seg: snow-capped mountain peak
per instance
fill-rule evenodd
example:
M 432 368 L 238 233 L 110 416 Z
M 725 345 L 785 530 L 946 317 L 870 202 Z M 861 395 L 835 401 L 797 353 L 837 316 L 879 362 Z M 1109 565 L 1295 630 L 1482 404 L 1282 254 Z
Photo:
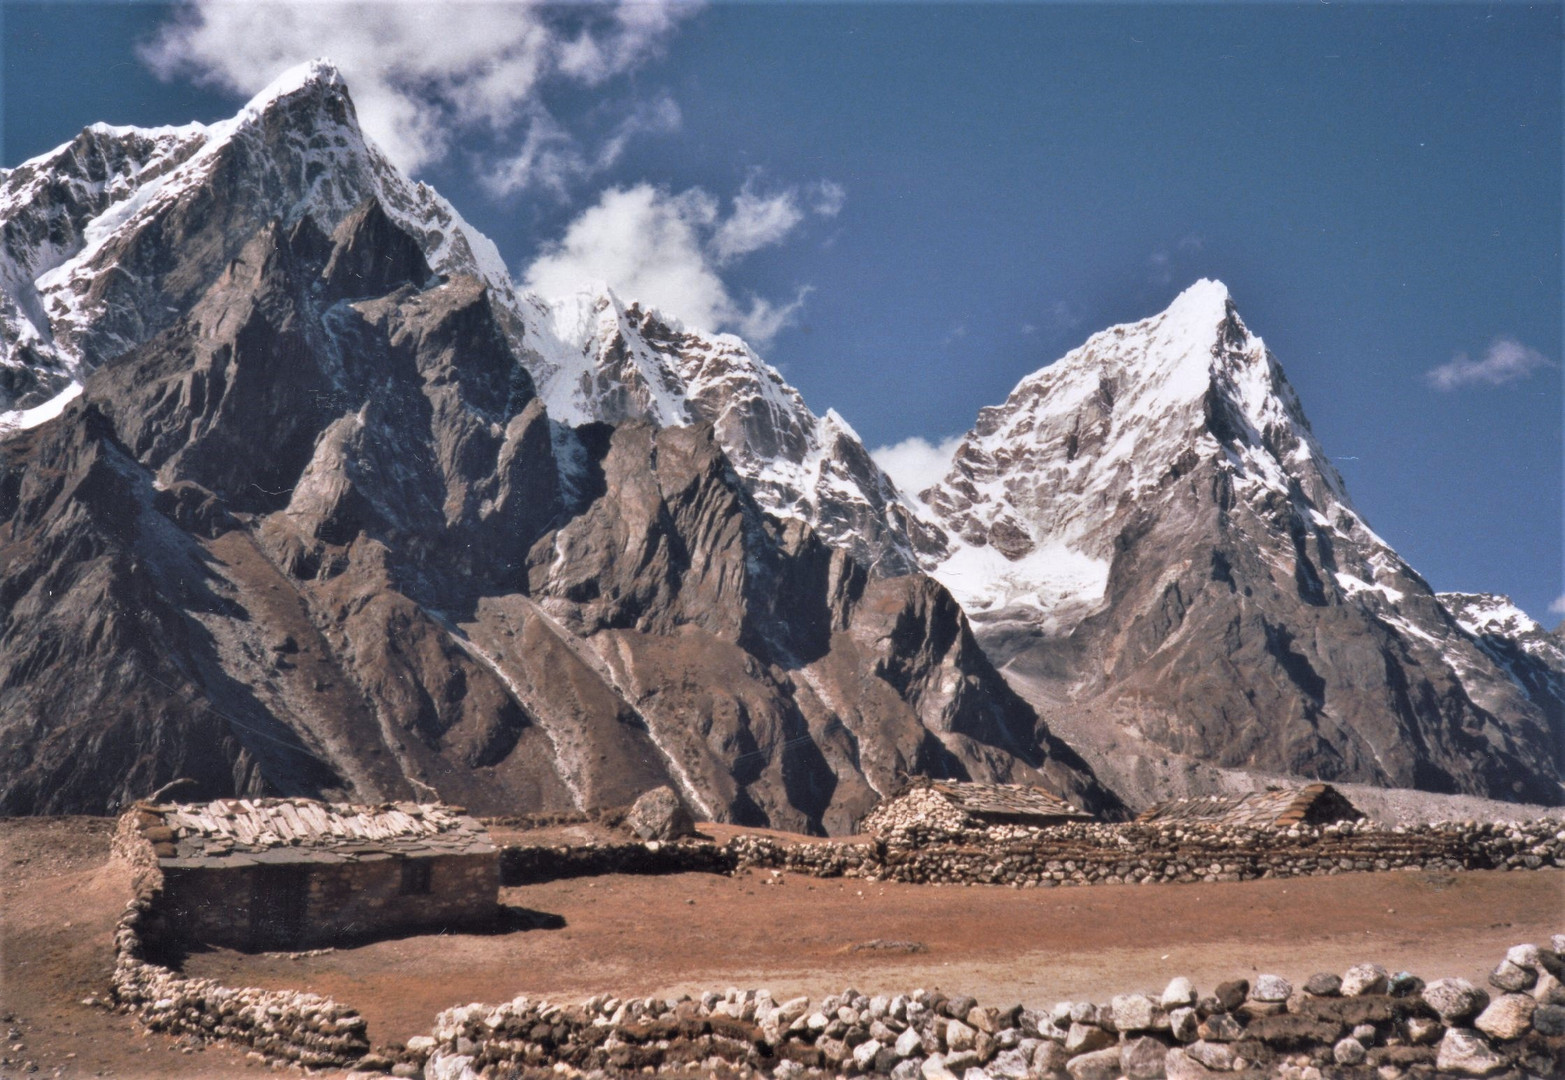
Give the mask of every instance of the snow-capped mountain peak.
M 1115 511 L 1156 495 L 1201 460 L 1211 460 L 1250 498 L 1302 499 L 1325 526 L 1363 529 L 1338 476 L 1315 439 L 1293 391 L 1261 339 L 1246 328 L 1225 285 L 1205 278 L 1186 289 L 1161 314 L 1096 333 L 1078 348 L 1021 381 L 1004 404 L 985 409 L 957 451 L 948 475 L 920 497 L 953 540 L 949 549 L 926 552 L 926 566 L 976 614 L 1035 623 L 1052 633 L 1064 632 L 1102 605 L 1119 524 Z
M 218 275 L 253 230 L 273 219 L 289 224 L 308 214 L 328 232 L 367 196 L 376 196 L 393 220 L 417 236 L 431 265 L 441 273 L 473 273 L 507 296 L 513 288 L 497 249 L 430 188 L 403 177 L 361 132 L 342 74 L 330 61 L 318 60 L 296 66 L 274 80 L 227 121 L 150 129 L 94 124 L 68 143 L 0 175 L 0 429 L 38 422 L 52 411 L 36 408 L 74 392 L 85 374 L 161 330 Z M 157 252 L 173 242 L 202 252 L 179 276 L 167 278 Z

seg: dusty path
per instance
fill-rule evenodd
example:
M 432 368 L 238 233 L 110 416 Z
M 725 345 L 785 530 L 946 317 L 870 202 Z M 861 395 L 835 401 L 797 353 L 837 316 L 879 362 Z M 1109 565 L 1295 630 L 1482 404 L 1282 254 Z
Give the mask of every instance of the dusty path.
M 1048 1005 L 1062 998 L 1103 998 L 1136 987 L 1159 989 L 1175 974 L 1189 975 L 1205 990 L 1223 978 L 1265 970 L 1298 979 L 1367 959 L 1425 974 L 1480 978 L 1507 946 L 1565 929 L 1565 871 L 1452 874 L 1406 873 L 1218 884 L 1013 890 L 1000 888 L 943 888 L 787 877 L 770 886 L 771 874 L 577 879 L 503 891 L 504 902 L 540 913 L 541 928 L 502 934 L 406 938 L 304 959 L 215 951 L 191 955 L 186 970 L 239 984 L 308 989 L 334 996 L 364 1012 L 377 1042 L 428 1031 L 434 1012 L 457 1003 L 505 1000 L 521 992 L 570 1000 L 601 991 L 665 994 L 737 986 L 769 986 L 778 994 L 940 987 L 994 1001 Z M 229 1049 L 184 1054 L 170 1038 L 144 1035 L 129 1019 L 78 1003 L 103 992 L 111 969 L 111 930 L 124 901 L 126 884 L 106 861 L 111 823 L 97 819 L 0 820 L 0 1015 L 22 1034 L 19 1054 L 0 1046 L 0 1077 L 25 1077 L 16 1064 L 33 1060 L 39 1077 L 259 1077 L 270 1072 Z M 871 941 L 917 943 L 919 952 L 853 948 Z

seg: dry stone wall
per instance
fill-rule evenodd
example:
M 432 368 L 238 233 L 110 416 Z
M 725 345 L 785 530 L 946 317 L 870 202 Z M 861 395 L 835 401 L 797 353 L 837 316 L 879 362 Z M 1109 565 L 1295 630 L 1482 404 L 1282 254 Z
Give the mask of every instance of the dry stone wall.
M 1375 871 L 1565 868 L 1565 820 L 1544 819 L 1526 823 L 1457 823 L 1387 827 L 1366 821 L 1278 829 L 1179 824 L 1068 824 L 1038 827 L 938 828 L 925 823 L 893 829 L 875 840 L 846 843 L 792 843 L 769 836 L 742 834 L 721 845 L 699 842 L 504 847 L 501 853 L 502 885 L 516 885 L 589 874 L 628 873 L 729 872 L 750 867 L 783 870 L 823 877 L 841 876 L 931 884 L 996 884 L 1030 888 L 1099 883 L 1228 881 Z
M 889 1076 L 898 1080 L 1187 1080 L 1217 1076 L 1279 1077 L 1288 1080 L 1397 1080 L 1404 1077 L 1557 1077 L 1565 1074 L 1565 996 L 1562 934 L 1543 947 L 1522 944 L 1510 950 L 1482 989 L 1459 979 L 1424 980 L 1371 963 L 1314 976 L 1298 988 L 1275 974 L 1225 982 L 1203 994 L 1188 979 L 1176 978 L 1159 992 L 1129 992 L 1105 1002 L 1061 1002 L 1046 1010 L 984 1006 L 971 997 L 921 990 L 903 995 L 864 995 L 851 988 L 816 1002 L 804 997 L 778 1002 L 768 990 L 731 990 L 675 1000 L 596 997 L 575 1006 L 521 998 L 498 1005 L 474 1004 L 441 1012 L 432 1032 L 397 1049 L 396 1074 L 435 1080 L 474 1080 L 593 1073 L 776 1077 Z
M 159 910 L 162 874 L 146 845 L 115 844 L 116 853 L 130 860 L 134 876 L 134 893 L 116 927 L 116 963 L 110 996 L 121 1009 L 132 1013 L 151 1030 L 186 1037 L 200 1042 L 219 1041 L 251 1048 L 251 1052 L 267 1062 L 295 1064 L 309 1068 L 345 1067 L 360 1063 L 370 1049 L 366 1021 L 356 1011 L 329 998 L 291 991 L 225 987 L 209 979 L 187 978 L 152 959 L 167 931 Z

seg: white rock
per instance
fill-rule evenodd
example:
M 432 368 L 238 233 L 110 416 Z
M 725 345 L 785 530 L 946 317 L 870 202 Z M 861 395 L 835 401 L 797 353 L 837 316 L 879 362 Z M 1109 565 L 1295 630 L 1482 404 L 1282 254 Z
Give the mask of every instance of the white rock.
M 1528 994 L 1505 994 L 1496 999 L 1482 1012 L 1474 1023 L 1475 1027 L 1490 1037 L 1504 1041 L 1521 1038 L 1531 1027 L 1536 1001 Z
M 871 1039 L 855 1047 L 852 1052 L 852 1059 L 861 1069 L 868 1071 L 873 1064 L 876 1056 L 882 1048 L 882 1044 L 878 1040 Z
M 1173 1009 L 1193 1005 L 1197 999 L 1197 993 L 1190 980 L 1181 976 L 1170 981 L 1161 996 L 1160 1003 L 1166 1009 Z
M 1257 1002 L 1270 1003 L 1286 1002 L 1293 992 L 1291 983 L 1283 977 L 1272 974 L 1261 974 L 1256 980 L 1248 996 Z
M 943 1056 L 937 1053 L 926 1058 L 921 1066 L 920 1073 L 924 1080 L 958 1080 L 955 1074 L 946 1068 Z
M 437 1053 L 426 1062 L 424 1070 L 424 1080 L 479 1080 L 478 1075 L 471 1067 L 473 1057 L 466 1055 L 445 1055 Z
M 1487 992 L 1460 978 L 1442 978 L 1426 985 L 1422 993 L 1423 1000 L 1448 1024 L 1457 1023 L 1469 1018 L 1484 1008 L 1489 1000 Z
M 1165 1058 L 1164 1067 L 1167 1080 L 1205 1080 L 1218 1074 L 1187 1055 L 1186 1049 L 1177 1047 L 1170 1050 Z
M 991 1076 L 1000 1080 L 1026 1080 L 1030 1073 L 1028 1055 L 1019 1049 L 1002 1050 L 987 1067 L 987 1071 Z
M 1535 944 L 1521 944 L 1512 947 L 1507 951 L 1506 960 L 1517 966 L 1537 971 L 1541 969 L 1540 950 Z
M 918 1053 L 921 1048 L 921 1038 L 919 1032 L 914 1028 L 910 1027 L 898 1036 L 893 1048 L 898 1055 L 903 1058 L 911 1057 Z
M 1143 993 L 1116 995 L 1110 1003 L 1115 1026 L 1120 1032 L 1127 1033 L 1150 1030 L 1155 1026 L 1160 1010 L 1156 1002 Z
M 1345 997 L 1385 993 L 1389 986 L 1389 974 L 1383 966 L 1376 964 L 1363 964 L 1351 967 L 1344 973 L 1340 993 Z
M 1472 1029 L 1452 1027 L 1448 1029 L 1440 1044 L 1437 1055 L 1436 1067 L 1439 1071 L 1469 1076 L 1486 1076 L 1505 1067 L 1505 1060 L 1492 1049 L 1482 1035 Z
M 1366 1051 L 1364 1045 L 1358 1039 L 1349 1037 L 1339 1040 L 1333 1048 L 1333 1058 L 1338 1065 L 1353 1066 L 1361 1064 L 1366 1059 Z
M 953 1019 L 948 1022 L 945 1032 L 945 1043 L 948 1051 L 955 1053 L 973 1049 L 977 1034 L 974 1029 L 961 1021 Z

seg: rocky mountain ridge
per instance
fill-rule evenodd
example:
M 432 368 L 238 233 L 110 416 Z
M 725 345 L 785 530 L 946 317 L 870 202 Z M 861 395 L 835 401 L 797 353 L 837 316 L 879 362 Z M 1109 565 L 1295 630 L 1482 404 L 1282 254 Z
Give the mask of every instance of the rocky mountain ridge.
M 913 772 L 1039 782 L 1098 809 L 1118 804 L 994 672 L 947 592 L 923 575 L 878 576 L 802 522 L 768 515 L 741 479 L 708 421 L 662 427 L 634 415 L 573 425 L 553 419 L 515 342 L 527 335 L 512 294 L 435 257 L 454 246 L 408 228 L 374 193 L 324 224 L 316 186 L 271 188 L 297 143 L 300 108 L 352 123 L 351 103 L 325 71 L 241 113 L 279 138 L 265 173 L 145 195 L 136 227 L 96 231 L 160 269 L 138 288 L 202 287 L 165 325 L 111 357 L 87 360 L 128 299 L 90 283 L 80 325 L 65 317 L 54 340 L 84 384 L 52 419 L 7 438 L 0 474 L 0 806 L 7 812 L 101 812 L 184 775 L 203 793 L 337 794 L 367 800 L 435 794 L 486 813 L 625 804 L 645 789 L 672 782 L 705 816 L 801 830 L 843 831 L 901 776 Z M 185 238 L 152 257 L 158 233 Z M 259 221 L 241 244 L 228 230 Z
M 137 650 L 90 607 L 135 580 L 142 625 L 179 626 L 202 647 L 169 669 L 150 654 L 130 681 L 155 677 L 190 708 L 151 691 L 124 746 L 159 745 L 135 783 L 173 768 L 175 742 L 230 739 L 201 766 L 256 791 L 288 772 L 365 793 L 427 782 L 478 806 L 487 789 L 463 769 L 511 770 L 496 789 L 530 807 L 599 802 L 668 779 L 713 815 L 838 828 L 904 771 L 1033 776 L 1092 801 L 1106 798 L 1032 712 L 1037 709 L 1135 802 L 1187 791 L 1196 765 L 1559 802 L 1565 668 L 1559 649 L 1484 601 L 1436 595 L 1358 516 L 1277 364 L 1217 282 L 1199 282 L 1161 315 L 1099 334 L 980 415 L 943 481 L 919 497 L 896 491 L 844 419 L 812 414 L 799 393 L 737 337 L 702 333 L 598 287 L 551 301 L 515 289 L 494 247 L 427 186 L 404 179 L 359 132 L 345 85 L 327 63 L 287 73 L 227 123 L 145 131 L 96 125 L 62 148 L 0 175 L 0 428 L 13 428 L 0 502 L 14 562 L 6 597 L 20 606 L 0 629 L 1 737 L 32 773 L 12 803 L 41 805 L 57 789 L 106 797 L 109 770 L 64 763 L 73 741 L 42 722 L 45 708 L 73 710 L 70 686 L 26 687 L 88 639 L 118 666 Z M 52 632 L 39 584 L 87 557 L 106 575 Z M 384 762 L 328 752 L 358 723 Z M 257 590 L 300 597 L 255 615 Z M 86 512 L 120 476 L 117 510 Z M 34 484 L 44 460 L 65 487 Z M 60 738 L 51 769 L 36 755 Z

